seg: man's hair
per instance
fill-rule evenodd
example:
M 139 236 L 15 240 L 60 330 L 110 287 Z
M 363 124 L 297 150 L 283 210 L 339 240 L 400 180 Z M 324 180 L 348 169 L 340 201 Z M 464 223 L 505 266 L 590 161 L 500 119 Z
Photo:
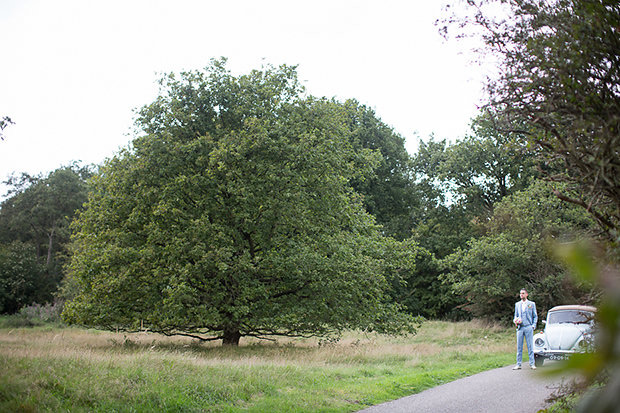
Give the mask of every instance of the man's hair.
M 525 291 L 527 293 L 529 292 L 524 288 L 523 288 L 519 291 Z

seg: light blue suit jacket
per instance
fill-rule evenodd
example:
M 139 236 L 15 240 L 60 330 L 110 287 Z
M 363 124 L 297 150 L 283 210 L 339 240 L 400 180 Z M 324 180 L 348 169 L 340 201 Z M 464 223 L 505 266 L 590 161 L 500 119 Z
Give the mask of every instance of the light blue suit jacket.
M 515 305 L 515 313 L 514 318 L 520 317 L 522 321 L 521 326 L 532 326 L 535 330 L 538 320 L 535 303 L 532 301 L 526 300 L 526 310 L 522 312 L 522 308 L 521 301 L 518 301 Z

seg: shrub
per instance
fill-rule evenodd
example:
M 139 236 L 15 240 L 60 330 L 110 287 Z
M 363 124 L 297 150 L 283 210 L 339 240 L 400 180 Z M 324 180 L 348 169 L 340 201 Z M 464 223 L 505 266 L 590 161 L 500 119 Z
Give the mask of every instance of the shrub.
M 64 301 L 56 301 L 53 303 L 49 303 L 42 305 L 36 303 L 29 306 L 24 307 L 19 311 L 19 315 L 31 321 L 39 321 L 45 323 L 53 323 L 60 324 L 62 323 L 61 316 L 64 306 Z

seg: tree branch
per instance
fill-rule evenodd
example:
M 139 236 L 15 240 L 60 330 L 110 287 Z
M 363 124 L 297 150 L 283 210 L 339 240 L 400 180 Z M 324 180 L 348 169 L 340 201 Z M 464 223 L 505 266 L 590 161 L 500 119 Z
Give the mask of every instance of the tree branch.
M 552 191 L 558 198 L 564 201 L 580 206 L 584 208 L 598 220 L 601 224 L 610 229 L 613 229 L 615 226 L 607 219 L 595 210 L 593 209 L 591 204 L 587 204 L 584 200 L 569 197 L 563 194 L 558 190 L 554 188 Z

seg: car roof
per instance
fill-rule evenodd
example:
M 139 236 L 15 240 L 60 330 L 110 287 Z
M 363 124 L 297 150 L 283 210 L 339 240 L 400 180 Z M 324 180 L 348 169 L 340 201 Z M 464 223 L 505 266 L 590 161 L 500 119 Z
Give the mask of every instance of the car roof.
M 597 308 L 592 306 L 580 305 L 559 305 L 561 306 L 556 306 L 550 309 L 549 312 L 553 311 L 572 310 L 577 310 L 595 312 L 597 311 Z

